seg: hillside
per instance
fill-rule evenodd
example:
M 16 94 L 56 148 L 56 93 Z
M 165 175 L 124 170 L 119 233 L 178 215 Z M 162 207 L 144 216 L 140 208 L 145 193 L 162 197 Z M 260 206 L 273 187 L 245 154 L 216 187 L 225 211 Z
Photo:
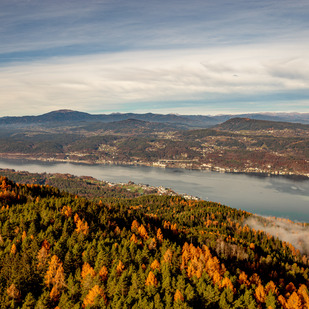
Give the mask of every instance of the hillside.
M 215 128 L 220 130 L 233 131 L 261 131 L 266 130 L 270 131 L 275 130 L 300 130 L 309 131 L 309 125 L 306 125 L 298 123 L 281 122 L 273 121 L 260 120 L 245 118 L 233 118 L 221 124 L 216 126 Z
M 303 308 L 309 305 L 308 284 L 308 258 L 292 246 L 260 231 L 250 229 L 245 221 L 253 215 L 244 211 L 234 209 L 212 202 L 186 200 L 177 196 L 160 196 L 150 195 L 134 198 L 102 198 L 96 202 L 63 192 L 50 186 L 17 184 L 1 176 L 0 201 L 0 302 L 2 308 L 194 308 Z
M 154 187 L 143 185 L 138 185 L 131 182 L 127 184 L 118 184 L 118 185 L 104 181 L 100 181 L 88 176 L 79 177 L 69 174 L 51 174 L 43 173 L 17 172 L 15 170 L 7 169 L 0 169 L 0 175 L 7 177 L 12 180 L 19 183 L 31 184 L 47 185 L 55 187 L 62 191 L 92 199 L 98 199 L 104 196 L 104 198 L 116 197 L 121 198 L 131 198 L 147 194 L 157 194 L 158 189 Z M 172 189 L 169 193 L 173 194 Z
M 112 164 L 158 166 L 162 167 L 196 169 L 207 169 L 224 172 L 271 174 L 278 175 L 295 175 L 309 177 L 308 159 L 309 155 L 309 125 L 295 123 L 254 120 L 246 118 L 239 118 L 231 119 L 217 126 L 210 128 L 199 127 L 205 116 L 188 116 L 145 114 L 127 114 L 93 115 L 66 110 L 62 110 L 35 117 L 36 121 L 22 122 L 28 117 L 19 117 L 19 123 L 13 124 L 15 120 L 10 118 L 1 118 L 0 121 L 14 121 L 10 124 L 0 125 L 0 158 L 6 158 L 74 162 L 92 164 Z M 151 119 L 151 121 L 133 118 L 121 119 L 129 116 L 133 117 Z M 102 120 L 105 116 L 116 121 Z
M 253 113 L 241 114 L 227 115 L 223 115 L 213 116 L 213 120 L 214 119 L 220 123 L 222 123 L 230 119 L 235 118 L 246 118 L 258 120 L 261 120 L 277 122 L 289 122 L 296 123 L 309 124 L 309 113 L 274 113 L 266 112 L 264 113 Z

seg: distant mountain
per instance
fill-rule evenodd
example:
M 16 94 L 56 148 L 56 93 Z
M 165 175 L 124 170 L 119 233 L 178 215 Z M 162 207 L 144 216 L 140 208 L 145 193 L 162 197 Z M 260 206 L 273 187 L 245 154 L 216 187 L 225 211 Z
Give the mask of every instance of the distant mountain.
M 214 127 L 217 129 L 229 131 L 235 131 L 248 130 L 252 131 L 265 130 L 279 130 L 290 129 L 294 130 L 298 129 L 303 130 L 309 130 L 309 125 L 302 124 L 298 123 L 283 122 L 273 121 L 261 120 L 245 118 L 232 118 L 221 124 Z
M 57 110 L 59 111 L 54 111 L 44 114 L 43 115 L 34 117 L 34 120 L 40 122 L 54 122 L 73 121 L 92 121 L 95 117 L 96 119 L 95 115 L 93 115 L 83 112 L 68 110 Z
M 271 113 L 251 114 L 229 115 L 208 116 L 200 115 L 189 115 L 161 114 L 147 113 L 143 114 L 129 113 L 94 114 L 64 109 L 63 110 L 53 111 L 42 115 L 36 116 L 6 117 L 0 118 L 0 125 L 5 126 L 10 126 L 12 125 L 22 127 L 20 126 L 38 125 L 59 126 L 64 125 L 66 126 L 71 124 L 76 125 L 87 123 L 108 123 L 132 119 L 149 122 L 172 124 L 176 124 L 184 129 L 201 128 L 207 128 L 219 124 L 236 117 L 246 118 L 260 120 L 292 122 L 297 122 L 305 124 L 309 124 L 309 113 Z
M 149 122 L 164 123 L 177 124 L 181 126 L 186 126 L 189 128 L 209 127 L 218 123 L 217 121 L 207 116 L 183 116 L 171 114 L 166 115 L 149 113 L 143 114 L 127 113 L 101 114 L 93 115 L 87 113 L 69 110 L 60 110 L 54 111 L 42 115 L 36 116 L 8 117 L 4 117 L 0 118 L 0 125 L 27 125 L 54 124 L 58 126 L 62 124 L 67 125 L 71 123 L 78 123 L 82 122 L 93 123 L 99 123 L 97 122 L 106 123 L 117 122 L 132 119 Z
M 309 113 L 254 113 L 250 114 L 246 114 L 228 115 L 223 115 L 213 116 L 212 119 L 216 121 L 218 122 L 216 123 L 222 123 L 230 119 L 235 118 L 246 118 L 260 120 L 274 121 L 285 122 L 293 122 L 298 123 L 309 124 Z
M 4 117 L 0 118 L 0 125 L 22 124 L 26 125 L 29 124 L 37 124 L 51 122 L 63 122 L 88 121 L 92 121 L 93 117 L 94 116 L 87 113 L 69 110 L 60 110 L 54 111 L 41 115 L 37 116 L 32 116 L 10 117 Z

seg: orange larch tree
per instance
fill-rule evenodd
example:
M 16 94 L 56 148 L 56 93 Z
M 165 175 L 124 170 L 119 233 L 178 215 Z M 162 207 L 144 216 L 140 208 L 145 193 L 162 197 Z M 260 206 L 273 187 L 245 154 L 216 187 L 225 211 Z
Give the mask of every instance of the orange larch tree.
M 145 285 L 148 286 L 157 286 L 157 280 L 155 276 L 152 271 L 150 271 L 146 280 Z
M 84 299 L 82 308 L 83 307 L 84 308 L 88 306 L 91 306 L 95 304 L 96 300 L 98 300 L 98 298 L 103 298 L 106 303 L 106 298 L 103 289 L 97 285 L 95 285 L 88 293 Z
M 184 297 L 182 293 L 177 289 L 174 295 L 174 301 L 176 302 L 180 301 L 184 301 Z
M 300 297 L 299 297 L 295 291 L 291 294 L 291 295 L 287 301 L 287 309 L 301 309 L 303 308 Z

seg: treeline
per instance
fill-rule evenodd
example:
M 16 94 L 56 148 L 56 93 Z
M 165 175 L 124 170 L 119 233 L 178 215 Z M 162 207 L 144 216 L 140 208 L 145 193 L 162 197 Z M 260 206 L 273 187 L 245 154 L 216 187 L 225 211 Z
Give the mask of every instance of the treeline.
M 151 187 L 143 188 L 143 190 L 140 186 L 133 184 L 110 184 L 104 181 L 100 181 L 92 177 L 85 176 L 79 177 L 69 174 L 63 174 L 55 173 L 51 174 L 43 173 L 17 172 L 15 170 L 7 169 L 0 169 L 0 174 L 7 177 L 12 180 L 19 183 L 34 184 L 47 185 L 56 187 L 60 190 L 76 195 L 83 196 L 92 199 L 106 197 L 127 198 L 131 198 L 146 194 L 153 194 L 158 193 L 156 189 Z
M 306 308 L 309 304 L 309 273 L 307 257 L 300 254 L 294 247 L 260 231 L 252 230 L 243 222 L 252 214 L 212 202 L 186 200 L 178 196 L 162 196 L 150 195 L 133 198 L 109 197 L 96 201 L 63 192 L 53 187 L 34 184 L 17 184 L 4 177 L 0 177 L 0 300 L 1 308 L 148 308 Z

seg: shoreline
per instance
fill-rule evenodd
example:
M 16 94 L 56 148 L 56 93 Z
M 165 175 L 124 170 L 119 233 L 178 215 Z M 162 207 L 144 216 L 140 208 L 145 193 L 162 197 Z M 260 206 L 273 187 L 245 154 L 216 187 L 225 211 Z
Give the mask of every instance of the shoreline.
M 145 166 L 157 168 L 174 168 L 190 170 L 210 171 L 215 172 L 221 173 L 240 174 L 249 175 L 259 177 L 281 177 L 305 180 L 309 180 L 309 174 L 303 173 L 299 173 L 285 172 L 273 170 L 260 170 L 257 168 L 237 169 L 231 168 L 225 168 L 217 166 L 211 166 L 208 164 L 198 164 L 194 162 L 186 160 L 186 161 L 191 163 L 180 163 L 174 162 L 175 160 L 159 160 L 158 162 L 126 161 L 97 160 L 77 160 L 66 158 L 64 159 L 52 157 L 34 157 L 20 153 L 16 154 L 4 153 L 0 153 L 0 158 L 5 159 L 19 160 L 36 161 L 43 162 L 68 163 L 72 163 L 90 165 L 105 165 L 138 166 Z M 165 162 L 169 161 L 173 164 L 162 164 L 161 161 Z
M 168 187 L 160 186 L 153 186 L 148 184 L 142 183 L 136 183 L 132 181 L 124 182 L 113 182 L 105 180 L 100 180 L 94 177 L 90 176 L 78 176 L 68 173 L 45 173 L 47 172 L 42 173 L 40 172 L 36 173 L 24 171 L 17 171 L 14 169 L 4 168 L 0 168 L 0 174 L 2 170 L 7 171 L 14 173 L 25 173 L 42 175 L 46 174 L 48 177 L 58 175 L 71 177 L 72 178 L 95 181 L 99 183 L 104 183 L 111 187 L 116 186 L 120 187 L 124 187 L 126 190 L 131 191 L 130 186 L 135 186 L 145 190 L 156 190 L 156 193 L 150 193 L 144 192 L 141 196 L 149 194 L 173 196 L 179 196 L 187 200 L 200 201 L 209 201 L 208 197 L 207 199 L 185 193 L 180 193 Z M 285 220 L 294 224 L 305 224 L 309 225 L 309 221 L 301 221 L 297 219 L 290 219 L 286 217 L 274 215 L 266 215 L 258 214 L 257 212 L 253 212 L 248 210 L 243 210 L 249 213 L 253 216 L 262 218 L 266 219 L 277 220 Z M 227 204 L 222 204 L 224 205 L 233 208 L 233 207 Z M 220 205 L 220 202 L 214 202 Z

